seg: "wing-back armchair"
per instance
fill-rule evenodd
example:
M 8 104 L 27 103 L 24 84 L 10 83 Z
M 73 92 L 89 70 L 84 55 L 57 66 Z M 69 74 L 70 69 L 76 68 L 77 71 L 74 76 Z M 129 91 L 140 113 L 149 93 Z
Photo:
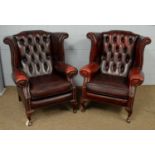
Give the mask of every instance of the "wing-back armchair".
M 103 102 L 108 103 L 124 106 L 128 113 L 127 122 L 130 122 L 130 117 L 132 113 L 133 105 L 136 89 L 136 87 L 142 84 L 144 80 L 144 76 L 142 71 L 143 61 L 144 49 L 146 45 L 151 43 L 150 38 L 141 36 L 127 31 L 108 31 L 110 32 L 96 33 L 88 33 L 87 36 L 91 41 L 91 48 L 90 55 L 89 64 L 85 66 L 80 70 L 80 74 L 84 77 L 84 81 L 82 89 L 82 93 L 81 104 L 82 111 L 85 111 L 86 105 L 85 103 L 90 100 L 103 103 Z
M 17 87 L 17 91 L 19 96 L 19 100 L 23 102 L 25 106 L 26 111 L 26 115 L 28 119 L 25 125 L 31 125 L 31 115 L 33 111 L 37 108 L 45 106 L 52 104 L 67 103 L 65 102 L 71 103 L 73 107 L 73 111 L 76 112 L 77 104 L 76 93 L 76 89 L 75 85 L 73 81 L 73 76 L 77 75 L 77 70 L 75 67 L 65 64 L 64 47 L 64 39 L 68 38 L 68 33 L 51 33 L 38 30 L 40 31 L 27 31 L 8 37 L 4 38 L 4 43 L 9 44 L 11 52 L 12 70 L 12 76 L 15 83 Z

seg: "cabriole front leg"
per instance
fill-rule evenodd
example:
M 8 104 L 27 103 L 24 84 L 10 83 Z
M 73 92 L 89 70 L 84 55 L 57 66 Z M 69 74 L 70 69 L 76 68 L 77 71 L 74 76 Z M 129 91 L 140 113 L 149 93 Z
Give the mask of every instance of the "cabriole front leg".
M 134 86 L 130 86 L 129 91 L 130 95 L 129 93 L 129 98 L 128 103 L 126 109 L 126 110 L 128 113 L 127 120 L 126 118 L 127 123 L 130 123 L 131 121 L 131 116 L 133 112 L 133 106 L 134 100 L 136 89 L 136 87 Z
M 84 79 L 82 91 L 82 96 L 80 100 L 80 104 L 81 112 L 85 112 L 86 110 L 86 103 L 88 103 L 88 99 L 85 98 L 86 94 L 86 87 L 87 81 L 88 83 L 90 79 L 89 79 L 86 77 L 84 77 Z
M 83 97 L 81 97 L 80 102 L 80 104 L 81 112 L 85 112 L 86 110 L 86 103 L 88 103 L 88 99 L 86 99 Z
M 73 76 L 72 78 L 68 76 L 67 77 L 68 81 L 72 84 L 73 90 L 72 92 L 73 98 L 71 101 L 72 106 L 73 110 L 73 113 L 76 113 L 78 108 L 77 96 L 76 87 L 73 81 Z
M 27 119 L 25 124 L 27 125 L 25 126 L 31 126 L 32 125 L 32 121 L 31 116 L 33 112 L 33 111 L 30 106 L 30 100 L 27 100 L 25 103 L 25 111 Z
M 21 102 L 21 98 L 18 94 L 18 98 L 19 102 Z
M 27 120 L 25 124 L 27 125 L 25 126 L 29 126 L 27 127 L 32 126 L 32 120 L 31 119 L 32 111 L 26 111 Z
M 74 85 L 73 90 L 73 105 L 72 103 L 73 107 L 73 113 L 76 113 L 78 108 L 77 95 L 76 87 Z
M 130 120 L 132 113 L 132 108 L 131 107 L 127 107 L 126 110 L 128 113 L 127 120 L 126 118 L 127 123 L 130 123 L 131 122 L 131 118 Z

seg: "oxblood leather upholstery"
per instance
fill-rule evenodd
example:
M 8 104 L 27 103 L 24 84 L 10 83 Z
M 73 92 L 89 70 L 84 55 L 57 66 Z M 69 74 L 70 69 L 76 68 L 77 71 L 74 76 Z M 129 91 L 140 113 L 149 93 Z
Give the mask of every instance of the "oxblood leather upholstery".
M 10 46 L 11 54 L 12 68 L 13 74 L 12 72 L 13 79 L 17 86 L 18 95 L 20 100 L 22 100 L 25 105 L 27 118 L 31 121 L 31 114 L 36 108 L 45 106 L 51 104 L 57 104 L 67 102 L 72 102 L 74 112 L 76 112 L 77 105 L 76 94 L 76 90 L 75 85 L 73 81 L 73 77 L 78 73 L 76 68 L 65 63 L 64 48 L 63 43 L 64 45 L 64 39 L 68 38 L 68 33 L 51 33 L 43 31 L 27 31 L 8 37 L 4 38 L 4 42 Z
M 123 77 L 114 77 L 110 75 L 103 74 L 99 74 L 96 76 L 94 76 L 94 78 L 90 80 L 87 84 L 87 88 L 86 86 L 88 92 L 93 93 L 100 95 L 108 96 L 111 97 L 115 97 L 123 99 L 128 99 L 129 91 L 127 81 L 127 79 Z
M 142 72 L 143 60 L 143 55 L 144 49 L 146 45 L 151 43 L 151 39 L 147 37 L 143 37 L 137 34 L 131 32 L 125 31 L 108 31 L 110 32 L 96 33 L 88 33 L 87 36 L 91 41 L 90 62 L 89 64 L 85 66 L 80 70 L 80 74 L 84 77 L 84 81 L 82 89 L 82 96 L 81 105 L 84 111 L 86 101 L 91 100 L 103 103 L 103 102 L 116 104 L 120 105 L 125 106 L 128 112 L 128 116 L 127 120 L 129 121 L 129 119 L 132 113 L 132 109 L 136 90 L 136 87 L 142 84 L 144 80 L 144 76 Z
M 72 87 L 71 83 L 66 80 L 65 77 L 61 77 L 61 76 L 54 74 L 50 74 L 52 75 L 48 75 L 30 78 L 30 91 L 32 98 L 32 100 L 36 100 L 54 96 L 64 94 L 72 91 Z
M 52 56 L 50 53 L 50 46 L 52 46 L 51 43 L 50 38 L 50 34 L 46 33 L 38 32 L 39 33 L 31 32 L 33 33 L 28 33 L 24 35 L 23 34 L 19 35 L 19 34 L 14 37 L 16 41 L 19 51 L 21 67 L 24 72 L 30 77 L 31 77 L 48 74 L 52 73 Z
M 118 32 L 115 32 L 111 33 L 103 33 L 103 53 L 101 59 L 101 72 L 104 73 L 111 75 L 121 76 L 125 76 L 126 77 L 130 68 L 133 63 L 134 59 L 134 53 L 135 43 L 137 39 L 137 35 L 131 34 L 122 34 Z

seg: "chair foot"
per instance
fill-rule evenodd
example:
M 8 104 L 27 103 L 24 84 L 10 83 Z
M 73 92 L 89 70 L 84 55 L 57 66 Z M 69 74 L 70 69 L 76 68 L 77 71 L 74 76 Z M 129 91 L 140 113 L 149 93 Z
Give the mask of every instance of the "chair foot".
M 32 121 L 31 120 L 27 120 L 25 124 L 27 127 L 33 126 L 32 125 Z
M 70 102 L 72 103 L 72 105 L 73 113 L 77 113 L 78 105 L 79 104 L 75 101 Z
M 86 107 L 83 105 L 81 105 L 80 110 L 81 108 L 81 112 L 85 112 L 86 111 Z
M 77 109 L 73 108 L 73 113 L 77 113 Z
M 86 107 L 85 103 L 89 102 L 88 101 L 88 100 L 81 98 L 80 105 L 81 112 L 85 112 L 86 111 Z
M 127 117 L 126 121 L 127 123 L 131 123 L 131 121 L 130 117 Z
M 21 98 L 18 94 L 18 98 L 19 102 L 21 102 Z
M 27 120 L 25 124 L 27 125 L 25 126 L 29 126 L 27 127 L 32 126 L 31 114 L 35 111 L 31 110 L 30 111 L 26 111 Z
M 127 123 L 130 123 L 131 121 L 132 110 L 127 108 L 126 109 L 127 113 L 128 111 L 128 116 L 126 120 Z

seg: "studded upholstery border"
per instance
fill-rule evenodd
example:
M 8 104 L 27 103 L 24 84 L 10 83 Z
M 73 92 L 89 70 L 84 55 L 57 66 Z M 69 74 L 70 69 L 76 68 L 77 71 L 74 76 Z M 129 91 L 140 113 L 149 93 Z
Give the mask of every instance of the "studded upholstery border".
M 50 34 L 32 34 L 30 33 L 26 35 L 15 36 L 19 50 L 21 58 L 21 67 L 23 71 L 28 75 L 26 76 L 33 77 L 48 74 L 52 73 L 52 60 L 50 52 Z
M 111 34 L 106 33 L 104 34 L 103 35 L 103 54 L 101 60 L 101 72 L 105 74 L 120 76 L 126 77 L 129 71 L 129 69 L 133 62 L 134 56 L 134 47 L 137 37 L 136 35 L 120 34 L 115 33 Z

